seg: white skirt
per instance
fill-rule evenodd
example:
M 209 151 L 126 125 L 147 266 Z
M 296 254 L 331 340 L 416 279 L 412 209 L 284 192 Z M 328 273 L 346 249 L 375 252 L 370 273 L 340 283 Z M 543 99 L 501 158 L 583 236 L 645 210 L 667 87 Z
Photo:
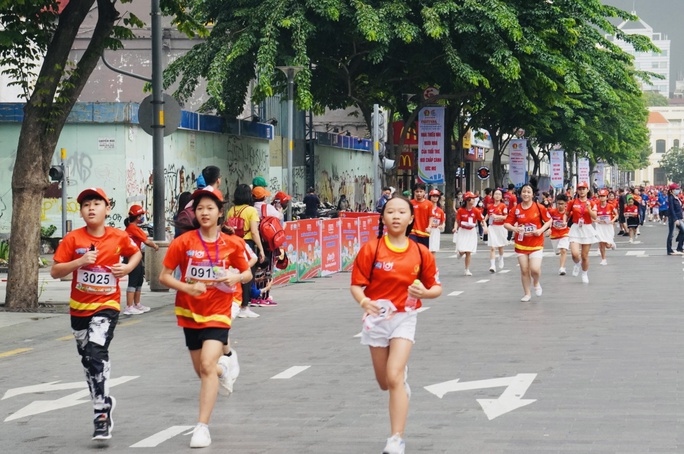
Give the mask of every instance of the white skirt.
M 554 239 L 551 240 L 555 255 L 559 255 L 560 253 L 560 249 L 565 249 L 566 251 L 569 250 L 569 238 L 567 236 L 563 237 Z
M 475 253 L 477 249 L 478 239 L 478 232 L 477 228 L 468 229 L 460 228 L 456 239 L 456 252 L 468 252 Z
M 489 247 L 495 247 L 493 248 L 508 246 L 508 242 L 507 238 L 508 232 L 503 225 L 490 225 L 488 228 L 488 241 L 487 243 Z
M 599 243 L 600 242 L 606 243 L 610 245 L 614 243 L 614 228 L 613 224 L 596 224 L 595 227 Z
M 434 252 L 438 252 L 440 249 L 441 233 L 438 228 L 434 228 L 430 230 L 429 245 L 429 251 Z
M 570 229 L 569 236 L 569 241 L 580 244 L 593 244 L 598 242 L 597 233 L 592 224 L 584 224 L 581 226 L 577 224 L 573 224 Z

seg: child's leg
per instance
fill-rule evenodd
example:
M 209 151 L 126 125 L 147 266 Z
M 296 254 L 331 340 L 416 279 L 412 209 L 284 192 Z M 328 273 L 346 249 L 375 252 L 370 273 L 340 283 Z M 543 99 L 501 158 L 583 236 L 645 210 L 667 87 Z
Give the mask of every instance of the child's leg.
M 198 422 L 208 424 L 217 398 L 219 383 L 218 377 L 223 373 L 222 368 L 218 365 L 218 361 L 223 352 L 223 344 L 219 341 L 210 339 L 203 341 L 201 350 L 191 350 L 190 354 L 193 366 L 201 381 L 200 391 L 199 414 Z
M 561 248 L 560 250 L 559 248 L 560 262 L 560 266 L 561 268 L 565 268 L 566 261 L 567 257 L 567 251 L 565 248 Z
M 465 269 L 468 270 L 469 270 L 470 265 L 471 261 L 471 252 L 466 252 L 465 255 Z

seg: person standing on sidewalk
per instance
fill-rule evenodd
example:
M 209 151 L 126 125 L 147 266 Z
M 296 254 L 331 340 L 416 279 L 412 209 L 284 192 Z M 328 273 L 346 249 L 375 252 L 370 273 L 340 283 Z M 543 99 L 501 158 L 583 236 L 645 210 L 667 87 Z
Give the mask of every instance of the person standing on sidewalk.
M 141 304 L 141 292 L 144 281 L 144 270 L 143 261 L 142 259 L 129 275 L 128 283 L 126 293 L 126 307 L 122 312 L 123 315 L 138 315 L 144 313 L 149 312 L 150 308 Z M 136 204 L 131 206 L 129 210 L 129 215 L 125 231 L 137 246 L 142 250 L 142 243 L 158 252 L 159 247 L 138 225 L 144 223 L 145 212 L 142 206 Z
M 109 382 L 111 366 L 109 348 L 119 316 L 120 308 L 120 296 L 119 279 L 130 273 L 141 260 L 141 251 L 123 230 L 105 226 L 105 219 L 111 210 L 109 200 L 102 188 L 89 188 L 78 194 L 77 201 L 80 205 L 80 212 L 87 225 L 68 233 L 57 248 L 50 274 L 53 279 L 60 279 L 72 273 L 70 304 L 71 326 L 92 399 L 94 412 L 94 440 L 109 440 L 114 426 L 113 414 L 116 404 L 115 398 L 109 395 Z M 120 263 L 121 257 L 128 257 L 128 263 Z
M 589 253 L 592 244 L 598 241 L 596 231 L 592 224 L 597 218 L 597 214 L 596 205 L 589 199 L 588 195 L 589 191 L 587 182 L 580 182 L 577 186 L 578 196 L 568 204 L 568 216 L 572 218 L 572 223 L 569 234 L 570 246 L 572 257 L 574 264 L 572 275 L 577 276 L 582 272 L 582 282 L 588 285 Z
M 377 241 L 367 241 L 358 253 L 354 263 L 351 279 L 351 294 L 365 314 L 361 343 L 369 346 L 376 380 L 383 391 L 389 390 L 389 413 L 391 430 L 383 454 L 403 454 L 405 449 L 403 437 L 408 413 L 410 390 L 407 381 L 408 361 L 414 341 L 417 318 L 416 309 L 421 308 L 421 299 L 430 299 L 440 297 L 442 291 L 435 259 L 426 247 L 408 239 L 413 224 L 413 209 L 410 201 L 402 197 L 392 197 L 384 206 L 380 218 Z M 388 233 L 383 235 L 385 225 Z
M 668 207 L 667 216 L 668 228 L 667 245 L 667 255 L 682 255 L 684 251 L 683 250 L 684 235 L 680 234 L 677 235 L 677 247 L 675 251 L 673 251 L 672 246 L 673 234 L 676 226 L 678 230 L 684 230 L 684 226 L 682 224 L 683 213 L 682 204 L 679 198 L 679 195 L 681 191 L 680 186 L 676 183 L 671 183 L 668 188 L 668 192 L 667 203 Z
M 526 302 L 531 300 L 531 284 L 534 289 L 536 296 L 542 296 L 542 288 L 540 282 L 542 258 L 543 258 L 544 232 L 550 228 L 552 220 L 546 209 L 533 199 L 533 188 L 528 183 L 521 187 L 521 201 L 510 211 L 504 224 L 504 228 L 514 233 L 515 248 L 518 258 L 524 294 L 520 301 Z
M 220 387 L 227 395 L 233 379 L 229 358 L 223 355 L 223 347 L 227 345 L 230 327 L 233 287 L 251 279 L 252 275 L 244 254 L 244 248 L 234 235 L 229 235 L 221 232 L 220 219 L 224 212 L 223 194 L 217 189 L 208 186 L 193 193 L 193 207 L 199 228 L 182 235 L 171 242 L 163 262 L 163 268 L 159 277 L 160 283 L 176 291 L 175 310 L 179 327 L 183 327 L 186 343 L 194 369 L 201 381 L 199 400 L 199 417 L 190 442 L 190 448 L 206 447 L 212 444 L 208 425 Z M 173 271 L 178 266 L 182 271 L 181 281 L 173 277 Z M 231 267 L 236 269 L 239 273 L 229 272 Z

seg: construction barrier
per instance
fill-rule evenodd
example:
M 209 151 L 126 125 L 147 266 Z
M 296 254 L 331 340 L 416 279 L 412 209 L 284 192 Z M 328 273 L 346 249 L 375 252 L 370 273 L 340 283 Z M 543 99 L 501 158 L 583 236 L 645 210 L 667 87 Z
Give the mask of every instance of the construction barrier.
M 301 282 L 351 269 L 353 261 L 361 246 L 370 239 L 377 236 L 379 217 L 378 213 L 360 212 L 343 212 L 338 219 L 310 219 L 286 222 L 284 228 L 286 239 L 283 246 L 289 259 L 288 267 L 283 270 L 274 269 L 274 285 Z

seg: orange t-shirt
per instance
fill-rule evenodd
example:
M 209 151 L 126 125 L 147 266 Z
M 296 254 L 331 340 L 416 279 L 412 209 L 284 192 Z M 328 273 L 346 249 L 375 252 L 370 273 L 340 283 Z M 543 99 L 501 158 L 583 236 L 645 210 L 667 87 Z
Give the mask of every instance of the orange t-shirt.
M 372 300 L 386 299 L 392 301 L 399 312 L 404 312 L 405 301 L 408 295 L 408 287 L 418 278 L 428 290 L 435 285 L 441 285 L 439 281 L 439 274 L 434 257 L 424 246 L 409 240 L 405 248 L 397 248 L 390 243 L 386 235 L 381 239 L 372 239 L 362 246 L 355 259 L 352 271 L 351 284 L 365 287 L 364 294 Z M 422 303 L 418 299 L 417 308 L 421 307 Z
M 615 208 L 611 203 L 606 203 L 606 205 L 602 206 L 599 204 L 596 205 L 597 213 L 597 221 L 605 221 L 610 222 L 613 218 L 615 214 Z
M 91 249 L 98 251 L 96 262 L 91 265 L 87 265 L 74 271 L 71 284 L 70 307 L 70 316 L 81 317 L 89 317 L 98 312 L 107 309 L 120 311 L 120 294 L 119 281 L 111 272 L 111 266 L 118 264 L 122 257 L 130 257 L 140 250 L 124 231 L 106 226 L 104 236 L 98 237 L 90 235 L 84 226 L 67 234 L 59 245 L 53 257 L 55 263 L 66 263 L 80 258 Z
M 589 204 L 590 202 L 591 210 L 586 206 L 586 201 L 584 202 L 578 199 L 574 199 L 568 202 L 567 211 L 572 219 L 572 224 L 578 224 L 581 218 L 584 224 L 591 224 L 593 221 L 591 217 L 591 211 L 596 209 L 596 203 L 588 199 Z
M 502 202 L 497 203 L 492 203 L 487 206 L 487 213 L 490 217 L 490 225 L 504 225 L 505 220 L 496 221 L 492 217 L 493 215 L 500 216 L 506 216 L 508 213 L 508 207 Z
M 430 228 L 437 228 L 444 223 L 446 218 L 444 212 L 441 208 L 437 206 L 433 206 L 430 219 Z
M 547 210 L 552 220 L 550 231 L 550 239 L 557 239 L 565 237 L 569 235 L 569 231 L 570 229 L 567 224 L 566 216 L 567 212 L 561 213 L 555 208 L 551 208 Z
M 537 202 L 533 202 L 528 209 L 524 209 L 520 203 L 514 209 L 509 212 L 506 223 L 525 227 L 526 232 L 531 232 L 541 228 L 545 223 L 551 219 L 546 208 Z M 535 236 L 531 233 L 525 233 L 521 240 L 518 233 L 514 233 L 515 245 L 515 251 L 522 254 L 529 253 L 539 250 L 543 250 L 544 240 L 544 235 Z
M 133 223 L 129 223 L 125 230 L 129 236 L 140 249 L 142 244 L 147 240 L 148 236 L 137 224 Z
M 429 232 L 427 232 L 433 207 L 433 203 L 426 199 L 420 202 L 416 201 L 415 199 L 411 199 L 411 202 L 414 208 L 414 222 L 411 234 L 421 237 L 429 237 Z
M 457 210 L 456 217 L 456 222 L 458 222 L 459 228 L 471 229 L 477 226 L 477 223 L 482 221 L 483 217 L 481 211 L 477 208 L 473 207 L 470 210 L 462 207 Z
M 195 297 L 181 291 L 176 292 L 175 309 L 178 325 L 185 328 L 199 329 L 212 327 L 217 328 L 229 328 L 231 324 L 231 314 L 233 294 L 221 291 L 216 286 L 216 278 L 215 267 L 228 271 L 231 267 L 240 272 L 247 270 L 249 266 L 245 258 L 245 249 L 236 236 L 221 233 L 216 241 L 203 243 L 198 230 L 185 233 L 172 241 L 163 261 L 163 266 L 172 270 L 179 266 L 181 270 L 181 281 L 186 282 L 192 281 L 205 283 L 207 287 L 207 292 Z

